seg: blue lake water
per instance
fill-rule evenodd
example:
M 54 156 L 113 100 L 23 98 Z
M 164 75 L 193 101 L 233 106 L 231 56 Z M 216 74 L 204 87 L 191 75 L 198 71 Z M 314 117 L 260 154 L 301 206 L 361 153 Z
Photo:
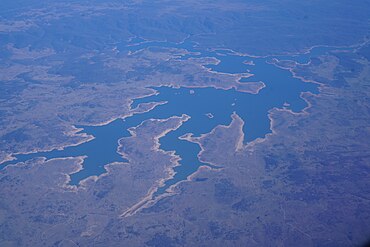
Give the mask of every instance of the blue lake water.
M 291 60 L 301 64 L 306 64 L 311 61 L 310 60 L 311 57 L 317 57 L 321 55 L 325 55 L 333 51 L 343 51 L 347 52 L 351 49 L 347 47 L 330 47 L 322 46 L 318 46 L 313 48 L 309 51 L 309 53 L 304 54 L 288 55 L 284 55 L 276 56 L 277 59 L 282 60 Z
M 71 184 L 76 185 L 82 180 L 93 175 L 99 175 L 105 172 L 104 165 L 114 162 L 122 162 L 127 161 L 117 153 L 119 138 L 130 136 L 128 128 L 139 125 L 143 121 L 151 118 L 158 119 L 164 119 L 174 116 L 189 115 L 191 118 L 176 130 L 170 132 L 160 139 L 160 148 L 167 151 L 174 150 L 181 158 L 181 165 L 175 168 L 176 174 L 174 178 L 167 181 L 163 187 L 158 189 L 154 196 L 164 193 L 170 186 L 186 179 L 202 165 L 208 165 L 199 161 L 197 155 L 200 151 L 199 145 L 185 140 L 180 140 L 179 137 L 187 133 L 192 133 L 196 136 L 209 132 L 218 125 L 230 125 L 232 112 L 236 112 L 245 122 L 244 129 L 245 137 L 244 142 L 248 143 L 271 132 L 268 111 L 275 107 L 282 108 L 285 103 L 289 104 L 288 108 L 295 112 L 299 112 L 307 106 L 306 102 L 299 96 L 303 92 L 318 93 L 317 85 L 303 82 L 293 77 L 290 72 L 267 63 L 265 58 L 253 58 L 236 55 L 226 51 L 200 51 L 191 43 L 176 44 L 164 42 L 146 42 L 133 46 L 123 46 L 119 48 L 123 51 L 135 51 L 150 47 L 171 47 L 182 48 L 201 54 L 195 55 L 185 55 L 180 59 L 186 59 L 190 57 L 214 57 L 222 61 L 217 65 L 209 65 L 208 67 L 215 71 L 227 73 L 241 73 L 249 71 L 255 75 L 242 80 L 243 84 L 253 81 L 263 81 L 266 86 L 257 94 L 252 94 L 235 91 L 234 89 L 226 90 L 211 88 L 190 89 L 195 93 L 191 93 L 189 88 L 177 88 L 163 87 L 153 88 L 160 93 L 133 101 L 132 109 L 142 103 L 152 102 L 167 101 L 167 104 L 160 105 L 148 112 L 134 115 L 123 120 L 118 119 L 104 126 L 76 126 L 83 128 L 83 132 L 93 135 L 95 139 L 77 146 L 67 147 L 63 150 L 55 150 L 48 152 L 40 152 L 31 154 L 17 155 L 17 162 L 21 162 L 37 157 L 44 157 L 48 159 L 62 157 L 87 156 L 83 164 L 83 170 L 71 175 Z M 304 54 L 299 60 L 309 59 L 309 54 Z M 243 63 L 247 61 L 253 61 L 254 65 Z M 2 165 L 8 165 L 16 162 L 10 161 Z M 213 118 L 207 117 L 208 112 L 212 114 Z

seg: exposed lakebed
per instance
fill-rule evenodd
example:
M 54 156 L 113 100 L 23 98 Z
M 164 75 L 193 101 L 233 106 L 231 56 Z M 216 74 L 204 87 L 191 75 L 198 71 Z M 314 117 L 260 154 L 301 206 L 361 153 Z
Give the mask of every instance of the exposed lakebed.
M 318 85 L 301 81 L 293 76 L 290 71 L 279 68 L 272 64 L 268 63 L 266 58 L 256 58 L 238 55 L 227 51 L 203 51 L 197 48 L 191 43 L 176 44 L 164 42 L 146 42 L 135 45 L 119 47 L 123 51 L 136 51 L 150 47 L 167 47 L 182 48 L 194 53 L 184 55 L 179 59 L 187 59 L 193 57 L 214 57 L 221 61 L 216 65 L 206 66 L 216 72 L 229 73 L 251 73 L 255 76 L 243 78 L 242 83 L 261 81 L 266 85 L 256 94 L 241 92 L 231 89 L 227 90 L 212 88 L 181 88 L 161 87 L 153 88 L 158 93 L 147 97 L 133 100 L 132 109 L 142 103 L 157 102 L 166 102 L 145 113 L 138 113 L 124 119 L 118 119 L 102 126 L 76 126 L 83 129 L 82 132 L 93 135 L 94 139 L 76 146 L 71 146 L 61 150 L 16 155 L 17 160 L 3 163 L 2 166 L 19 162 L 23 162 L 36 157 L 56 158 L 67 157 L 86 156 L 83 165 L 83 170 L 71 175 L 71 184 L 76 185 L 82 180 L 88 177 L 105 173 L 104 166 L 109 163 L 126 161 L 117 151 L 119 139 L 130 136 L 128 129 L 137 126 L 144 121 L 150 119 L 166 119 L 173 116 L 189 115 L 190 119 L 182 124 L 178 129 L 170 132 L 160 139 L 160 148 L 167 151 L 174 150 L 181 158 L 181 165 L 174 168 L 176 173 L 173 179 L 167 180 L 164 186 L 158 189 L 154 196 L 164 193 L 170 186 L 186 179 L 202 165 L 209 165 L 199 161 L 197 156 L 200 151 L 199 145 L 179 138 L 185 134 L 192 133 L 196 136 L 209 132 L 218 125 L 228 125 L 231 121 L 231 116 L 234 112 L 240 116 L 245 123 L 243 130 L 245 134 L 244 144 L 250 142 L 271 132 L 268 111 L 276 107 L 281 108 L 285 107 L 297 113 L 308 105 L 301 97 L 302 92 L 318 93 Z M 301 61 L 309 60 L 309 54 L 305 54 L 296 57 Z M 292 60 L 297 60 L 292 56 Z

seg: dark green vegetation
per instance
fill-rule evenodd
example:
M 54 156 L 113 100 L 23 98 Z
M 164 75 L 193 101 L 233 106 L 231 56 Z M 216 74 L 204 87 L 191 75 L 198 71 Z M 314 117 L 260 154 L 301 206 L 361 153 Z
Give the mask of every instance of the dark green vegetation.
M 204 135 L 183 137 L 201 146 L 200 161 L 223 167 L 216 170 L 202 166 L 188 181 L 172 188 L 171 195 L 154 201 L 150 197 L 154 190 L 171 178 L 179 157 L 161 150 L 158 143 L 161 137 L 174 133 L 187 124 L 187 117 L 179 114 L 165 120 L 150 119 L 131 129 L 131 135 L 119 140 L 119 150 L 129 162 L 106 165 L 107 173 L 98 178 L 92 177 L 84 181 L 79 188 L 68 186 L 70 175 L 82 169 L 82 157 L 47 160 L 40 158 L 9 166 L 0 171 L 0 246 L 249 246 L 352 246 L 361 244 L 370 236 L 369 185 L 370 162 L 369 143 L 369 116 L 370 46 L 365 42 L 369 29 L 369 1 L 243 1 L 32 1 L 4 1 L 0 4 L 0 159 L 5 160 L 18 153 L 41 152 L 78 144 L 91 138 L 78 132 L 73 126 L 94 126 L 138 112 L 149 112 L 154 106 L 146 103 L 134 111 L 130 107 L 133 99 L 145 97 L 156 98 L 148 87 L 169 86 L 187 88 L 214 87 L 221 91 L 232 90 L 238 93 L 264 93 L 260 83 L 239 83 L 254 78 L 235 67 L 232 74 L 215 73 L 208 68 L 225 68 L 225 63 L 217 64 L 218 55 L 208 55 L 210 50 L 223 48 L 252 55 L 270 55 L 270 62 L 303 79 L 321 83 L 318 95 L 302 94 L 311 107 L 304 113 L 296 114 L 286 110 L 287 105 L 268 111 L 273 132 L 265 138 L 243 145 L 241 140 L 248 139 L 248 120 L 230 112 L 224 117 L 230 125 L 217 127 Z M 194 41 L 204 54 L 190 54 L 189 46 L 180 44 L 169 47 L 146 47 L 131 54 L 123 47 L 143 41 Z M 319 45 L 346 46 L 342 49 L 330 48 L 330 52 L 315 53 L 308 64 L 298 64 L 292 61 L 279 61 L 272 58 L 302 62 L 298 57 L 284 55 L 288 53 L 303 53 L 311 47 Z M 193 89 L 197 91 L 216 89 Z

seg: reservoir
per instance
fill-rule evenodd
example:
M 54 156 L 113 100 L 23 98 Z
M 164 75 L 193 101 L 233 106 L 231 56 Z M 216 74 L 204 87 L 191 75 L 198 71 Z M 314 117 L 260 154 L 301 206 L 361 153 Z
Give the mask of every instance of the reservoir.
M 95 139 L 76 146 L 67 147 L 63 150 L 55 150 L 48 152 L 41 152 L 30 154 L 21 154 L 16 156 L 17 160 L 3 163 L 2 166 L 19 162 L 23 162 L 36 157 L 46 157 L 47 159 L 65 157 L 87 156 L 83 164 L 83 170 L 71 175 L 71 185 L 77 185 L 82 180 L 94 175 L 100 175 L 106 172 L 104 166 L 109 163 L 126 161 L 117 151 L 119 139 L 130 135 L 127 129 L 137 126 L 147 119 L 164 119 L 174 116 L 187 115 L 191 118 L 176 130 L 170 132 L 160 139 L 160 148 L 166 151 L 174 151 L 181 157 L 180 166 L 174 168 L 176 173 L 173 179 L 167 180 L 164 186 L 158 189 L 154 196 L 164 193 L 170 186 L 186 179 L 203 165 L 209 165 L 199 161 L 197 156 L 200 151 L 199 145 L 185 140 L 180 140 L 179 137 L 188 133 L 192 133 L 196 136 L 207 133 L 217 126 L 230 124 L 232 112 L 237 113 L 245 123 L 243 131 L 245 135 L 244 143 L 248 143 L 271 132 L 268 112 L 275 107 L 280 108 L 285 107 L 295 112 L 301 112 L 308 104 L 300 97 L 302 92 L 318 93 L 318 85 L 305 82 L 293 77 L 291 73 L 266 62 L 267 58 L 255 58 L 237 55 L 227 51 L 200 51 L 191 43 L 176 44 L 164 42 L 148 42 L 130 46 L 125 46 L 121 49 L 135 51 L 153 46 L 182 48 L 197 54 L 195 55 L 185 55 L 180 59 L 186 59 L 190 57 L 214 57 L 222 61 L 217 65 L 207 66 L 214 71 L 226 73 L 240 73 L 251 72 L 254 76 L 241 79 L 242 84 L 254 81 L 263 81 L 266 86 L 257 94 L 253 94 L 237 91 L 233 89 L 227 90 L 211 88 L 182 88 L 160 87 L 153 88 L 158 94 L 134 100 L 132 109 L 142 103 L 157 102 L 169 102 L 158 106 L 148 112 L 133 115 L 124 119 L 117 119 L 108 124 L 101 126 L 75 126 L 83 129 L 82 132 L 93 135 Z M 304 54 L 300 61 L 306 60 L 308 55 Z M 245 61 L 253 61 L 253 63 L 245 63 Z M 210 112 L 213 117 L 209 117 Z

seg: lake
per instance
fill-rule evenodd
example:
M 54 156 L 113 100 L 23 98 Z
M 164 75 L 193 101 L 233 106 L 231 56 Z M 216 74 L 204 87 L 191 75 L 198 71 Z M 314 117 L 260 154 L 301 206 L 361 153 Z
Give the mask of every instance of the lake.
M 83 129 L 82 132 L 92 135 L 96 138 L 80 145 L 67 147 L 63 150 L 16 155 L 17 160 L 3 163 L 3 167 L 7 165 L 25 161 L 37 157 L 45 157 L 49 159 L 63 157 L 87 156 L 83 164 L 83 170 L 71 175 L 71 185 L 77 185 L 82 180 L 94 175 L 100 175 L 106 172 L 104 165 L 114 162 L 127 162 L 117 151 L 119 139 L 130 135 L 127 129 L 138 125 L 148 119 L 164 119 L 174 116 L 189 115 L 190 119 L 182 124 L 177 130 L 170 132 L 160 139 L 160 148 L 166 151 L 174 150 L 181 158 L 181 165 L 175 168 L 176 174 L 173 179 L 168 180 L 153 196 L 157 196 L 165 192 L 170 186 L 186 179 L 203 165 L 209 165 L 199 161 L 197 156 L 200 151 L 199 145 L 185 140 L 180 140 L 179 137 L 188 133 L 192 133 L 196 136 L 209 132 L 218 125 L 228 125 L 231 121 L 231 116 L 233 112 L 237 113 L 245 123 L 243 130 L 245 134 L 244 144 L 259 138 L 263 138 L 266 134 L 271 133 L 268 111 L 272 109 L 285 107 L 295 112 L 300 112 L 308 105 L 300 96 L 302 92 L 318 93 L 318 85 L 305 82 L 293 77 L 291 73 L 266 62 L 269 58 L 256 58 L 238 55 L 226 50 L 206 51 L 198 50 L 193 42 L 177 44 L 165 42 L 145 42 L 130 46 L 124 45 L 118 47 L 122 52 L 135 51 L 150 47 L 169 47 L 182 48 L 195 53 L 185 55 L 180 59 L 187 59 L 193 57 L 214 57 L 222 61 L 216 65 L 207 65 L 214 71 L 226 73 L 240 73 L 251 72 L 254 76 L 241 79 L 242 83 L 261 81 L 267 85 L 258 94 L 254 94 L 236 91 L 235 89 L 226 90 L 211 88 L 185 88 L 155 87 L 159 94 L 133 100 L 132 109 L 143 103 L 168 101 L 168 103 L 157 106 L 151 111 L 134 115 L 123 119 L 117 119 L 103 126 L 75 126 Z M 304 54 L 300 56 L 291 57 L 296 61 L 309 61 L 309 54 Z M 253 61 L 253 63 L 245 63 L 245 61 Z M 328 48 L 322 52 L 328 52 Z M 209 117 L 210 112 L 213 117 Z

